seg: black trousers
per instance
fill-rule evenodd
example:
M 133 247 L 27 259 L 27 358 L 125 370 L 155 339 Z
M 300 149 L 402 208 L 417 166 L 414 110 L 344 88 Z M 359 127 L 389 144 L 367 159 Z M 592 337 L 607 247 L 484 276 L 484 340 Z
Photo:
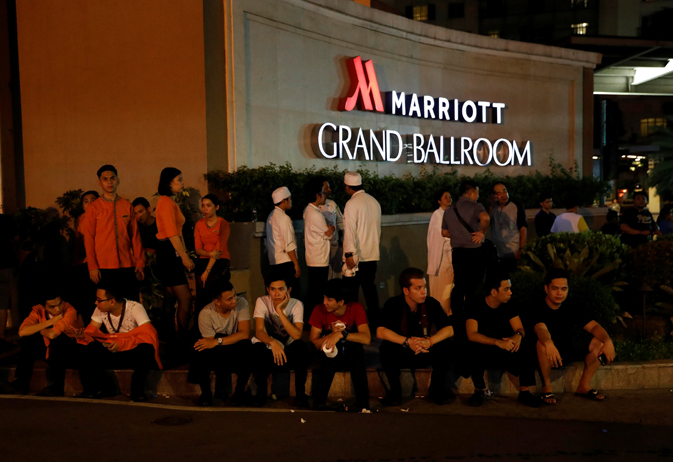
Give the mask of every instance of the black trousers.
M 329 266 L 323 267 L 307 267 L 308 279 L 308 293 L 306 302 L 304 305 L 304 319 L 306 320 L 310 319 L 310 315 L 315 307 L 323 302 L 325 285 L 329 277 Z
M 291 297 L 296 299 L 301 300 L 301 293 L 300 280 L 295 277 L 296 272 L 294 267 L 294 263 L 291 261 L 276 265 L 270 265 L 270 270 L 274 275 L 279 273 L 285 276 L 288 289 L 292 288 Z
M 356 407 L 369 408 L 369 391 L 363 345 L 351 342 L 337 342 L 338 354 L 333 358 L 327 357 L 323 351 L 319 351 L 320 367 L 314 391 L 314 405 L 318 405 L 325 404 L 334 376 L 337 371 L 350 371 L 356 398 Z
M 144 393 L 147 376 L 151 368 L 156 367 L 154 346 L 144 343 L 128 351 L 111 352 L 98 341 L 94 341 L 87 345 L 79 345 L 80 355 L 79 373 L 83 388 L 85 393 L 95 393 L 101 391 L 112 391 L 113 387 L 105 373 L 105 370 L 122 369 L 133 369 L 131 388 L 131 395 L 139 395 Z
M 305 395 L 305 385 L 307 377 L 307 371 L 310 361 L 311 352 L 307 344 L 300 340 L 296 340 L 289 345 L 285 347 L 284 352 L 287 358 L 287 362 L 281 366 L 275 365 L 272 352 L 263 342 L 255 343 L 252 348 L 253 353 L 253 375 L 258 388 L 258 393 L 267 393 L 269 375 L 273 372 L 294 370 L 295 374 L 295 394 L 297 397 Z
M 454 286 L 451 297 L 451 305 L 454 317 L 454 325 L 458 328 L 456 333 L 464 332 L 465 310 L 465 300 L 470 298 L 474 295 L 484 278 L 486 267 L 486 263 L 482 256 L 482 250 L 479 248 L 474 249 L 464 248 L 454 248 L 452 252 L 454 275 Z
M 135 275 L 135 268 L 120 268 L 118 269 L 100 269 L 101 276 L 101 280 L 112 284 L 116 287 L 118 287 L 122 297 L 134 301 L 139 301 L 139 282 Z
M 470 342 L 470 373 L 475 389 L 482 390 L 486 388 L 486 383 L 484 380 L 484 372 L 487 370 L 493 370 L 506 371 L 519 377 L 519 384 L 523 387 L 535 386 L 535 372 L 534 365 L 530 361 L 530 351 L 528 343 L 523 341 L 518 351 L 514 353 L 501 349 L 494 345 L 484 345 L 480 343 Z
M 188 382 L 200 385 L 202 393 L 211 393 L 210 375 L 211 371 L 215 372 L 217 381 L 228 378 L 231 371 L 237 375 L 237 379 L 235 391 L 240 394 L 244 392 L 251 373 L 251 361 L 252 345 L 250 341 L 246 339 L 231 345 L 219 345 L 213 348 L 201 351 L 192 350 L 188 378 Z M 215 389 L 226 389 L 229 388 L 218 383 Z
M 87 326 L 96 307 L 96 285 L 91 281 L 88 266 L 86 263 L 70 267 L 70 275 L 67 286 L 66 299 L 77 311 L 82 317 L 84 322 L 84 326 Z
M 50 341 L 49 356 L 46 360 L 48 365 L 47 374 L 47 380 L 50 388 L 54 391 L 63 392 L 66 368 L 76 366 L 76 341 L 62 334 Z M 29 336 L 21 338 L 20 343 L 21 349 L 18 356 L 15 377 L 17 388 L 28 391 L 33 372 L 35 360 L 45 360 L 47 349 L 45 345 L 43 336 L 39 332 Z
M 401 399 L 401 386 L 400 377 L 401 369 L 406 368 L 413 370 L 423 368 L 432 367 L 431 383 L 429 392 L 430 398 L 441 398 L 446 395 L 445 386 L 450 364 L 450 343 L 446 340 L 435 345 L 426 353 L 416 355 L 413 350 L 388 341 L 383 341 L 379 350 L 382 367 L 387 377 L 390 387 L 389 396 L 393 399 Z
M 369 262 L 358 262 L 358 269 L 354 277 L 344 277 L 343 279 L 346 285 L 351 301 L 358 301 L 359 295 L 359 288 L 362 287 L 366 305 L 369 324 L 374 328 L 378 326 L 379 318 L 379 304 L 378 293 L 375 282 L 378 261 L 371 261 Z

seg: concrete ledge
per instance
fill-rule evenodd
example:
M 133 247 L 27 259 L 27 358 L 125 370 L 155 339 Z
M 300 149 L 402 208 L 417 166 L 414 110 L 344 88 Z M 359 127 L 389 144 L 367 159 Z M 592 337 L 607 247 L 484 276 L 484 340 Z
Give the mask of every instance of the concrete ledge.
M 623 390 L 673 388 L 673 360 L 661 360 L 642 363 L 633 363 L 627 362 L 601 367 L 592 380 L 592 387 L 601 390 Z M 152 371 L 148 379 L 148 391 L 157 395 L 188 397 L 197 396 L 200 392 L 199 386 L 187 383 L 187 367 L 162 371 Z M 583 367 L 583 363 L 574 363 L 561 370 L 552 371 L 552 385 L 554 393 L 574 392 L 580 379 Z M 402 373 L 402 387 L 404 395 L 427 395 L 428 387 L 430 383 L 431 369 L 416 370 L 415 375 L 407 370 Z M 518 378 L 505 373 L 501 375 L 496 371 L 489 371 L 489 387 L 493 392 L 503 394 L 514 394 L 518 392 Z M 329 396 L 346 398 L 354 395 L 349 372 L 341 372 L 336 374 Z M 368 369 L 368 377 L 370 396 L 374 399 L 385 396 L 385 389 L 382 382 L 385 378 L 385 374 L 374 369 Z M 121 393 L 129 395 L 132 371 L 128 370 L 110 371 L 117 383 Z M 30 388 L 32 392 L 38 392 L 46 386 L 45 363 L 37 363 Z M 81 385 L 77 371 L 69 370 L 66 376 L 66 395 L 73 395 L 81 392 Z M 457 378 L 456 384 L 459 394 L 471 394 L 473 390 L 472 379 Z M 13 380 L 14 368 L 0 368 L 0 380 Z M 289 393 L 294 396 L 294 375 L 290 373 Z M 307 391 L 311 390 L 313 374 L 309 371 L 307 383 Z M 256 386 L 251 378 L 250 386 L 256 393 Z M 541 384 L 538 376 L 537 385 L 539 391 Z

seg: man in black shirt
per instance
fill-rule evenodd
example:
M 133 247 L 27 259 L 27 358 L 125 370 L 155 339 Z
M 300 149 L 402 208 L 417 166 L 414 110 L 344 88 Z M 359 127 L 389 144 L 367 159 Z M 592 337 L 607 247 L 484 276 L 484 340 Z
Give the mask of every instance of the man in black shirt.
M 543 382 L 543 401 L 548 404 L 556 404 L 549 377 L 552 367 L 560 367 L 576 360 L 584 360 L 584 369 L 575 394 L 596 401 L 603 401 L 606 397 L 590 387 L 590 382 L 602 361 L 607 364 L 612 362 L 615 357 L 614 345 L 604 328 L 589 316 L 571 305 L 563 304 L 567 297 L 569 288 L 567 271 L 554 268 L 547 272 L 545 279 L 545 288 L 546 296 L 544 302 L 531 313 L 533 320 L 535 332 L 538 338 L 537 347 L 538 358 Z
M 427 297 L 425 274 L 422 270 L 415 268 L 407 268 L 401 274 L 399 280 L 403 293 L 391 298 L 385 303 L 382 315 L 383 319 L 382 325 L 377 330 L 377 338 L 383 340 L 380 349 L 380 356 L 383 369 L 386 374 L 390 387 L 387 398 L 382 401 L 386 405 L 400 405 L 401 399 L 400 369 L 405 368 L 415 369 L 432 366 L 432 372 L 429 398 L 437 404 L 444 404 L 450 400 L 455 400 L 455 394 L 444 389 L 449 366 L 449 345 L 445 340 L 454 334 L 450 319 L 443 310 L 439 302 L 431 297 Z M 436 328 L 436 333 L 432 334 L 432 327 Z
M 660 237 L 663 236 L 651 214 L 647 208 L 647 197 L 645 193 L 641 191 L 635 193 L 634 198 L 633 207 L 624 209 L 622 213 L 620 227 L 622 234 L 621 238 L 623 243 L 632 247 L 636 247 L 646 243 L 650 240 L 652 235 L 656 234 Z
M 155 217 L 150 214 L 150 205 L 147 199 L 143 197 L 137 197 L 132 203 L 134 210 L 136 219 L 138 223 L 138 230 L 140 234 L 142 243 L 144 248 L 152 253 L 156 251 L 158 240 L 156 236 L 158 232 Z
M 484 400 L 486 385 L 484 379 L 485 369 L 505 370 L 520 377 L 520 391 L 518 399 L 522 404 L 537 408 L 541 402 L 529 392 L 529 387 L 535 385 L 534 370 L 525 359 L 526 351 L 522 346 L 525 333 L 520 317 L 514 308 L 506 305 L 512 296 L 511 283 L 506 273 L 496 273 L 488 278 L 487 285 L 488 295 L 470 307 L 467 315 L 466 330 L 470 345 L 471 358 L 470 367 L 475 391 L 469 402 L 474 406 L 481 406 Z
M 538 239 L 550 234 L 551 234 L 551 228 L 555 220 L 556 216 L 551 210 L 553 205 L 551 196 L 547 193 L 544 193 L 539 196 L 539 200 L 541 208 L 535 217 L 534 222 Z

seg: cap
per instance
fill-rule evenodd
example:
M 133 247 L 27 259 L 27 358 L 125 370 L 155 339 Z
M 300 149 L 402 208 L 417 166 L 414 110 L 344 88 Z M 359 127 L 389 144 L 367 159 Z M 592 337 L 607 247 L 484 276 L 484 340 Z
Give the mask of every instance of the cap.
M 291 192 L 290 191 L 287 187 L 283 186 L 275 190 L 272 194 L 273 203 L 276 204 L 291 196 Z
M 349 186 L 358 186 L 362 185 L 362 179 L 360 174 L 356 172 L 347 172 L 345 175 L 344 179 L 344 183 Z

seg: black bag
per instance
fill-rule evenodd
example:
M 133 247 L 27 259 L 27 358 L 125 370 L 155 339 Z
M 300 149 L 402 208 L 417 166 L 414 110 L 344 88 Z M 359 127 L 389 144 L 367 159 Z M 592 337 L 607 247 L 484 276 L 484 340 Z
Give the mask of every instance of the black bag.
M 481 244 L 480 249 L 485 262 L 486 262 L 486 268 L 496 265 L 500 262 L 497 252 L 497 248 L 494 242 L 488 239 L 484 239 L 484 240 Z M 458 219 L 463 226 L 467 229 L 470 234 L 474 233 L 473 228 L 462 218 L 457 209 L 457 205 L 453 205 L 453 209 Z

